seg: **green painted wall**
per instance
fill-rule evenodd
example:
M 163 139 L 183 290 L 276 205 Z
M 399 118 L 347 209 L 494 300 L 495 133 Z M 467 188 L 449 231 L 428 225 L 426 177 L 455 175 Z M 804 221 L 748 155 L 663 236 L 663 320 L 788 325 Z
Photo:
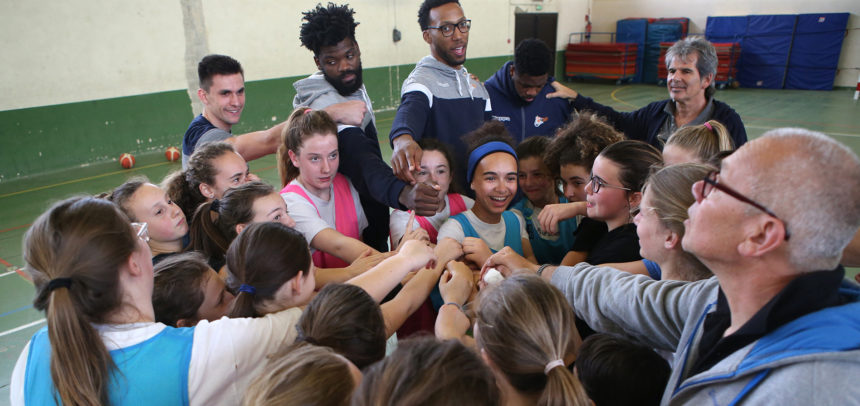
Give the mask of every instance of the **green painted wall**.
M 0 111 L 0 183 L 117 159 L 121 153 L 128 152 L 135 154 L 160 151 L 171 145 L 180 146 L 183 134 L 193 116 L 186 90 L 178 90 L 159 93 L 6 111 Z M 237 134 L 269 127 L 285 119 L 291 110 L 294 93 L 292 83 L 302 77 L 288 77 L 276 79 L 255 81 L 246 83 L 247 100 L 241 121 L 232 131 Z M 396 109 L 400 98 L 400 86 L 415 65 L 394 66 L 364 69 L 364 80 L 376 110 Z M 466 67 L 482 80 L 488 79 L 510 56 L 469 59 Z

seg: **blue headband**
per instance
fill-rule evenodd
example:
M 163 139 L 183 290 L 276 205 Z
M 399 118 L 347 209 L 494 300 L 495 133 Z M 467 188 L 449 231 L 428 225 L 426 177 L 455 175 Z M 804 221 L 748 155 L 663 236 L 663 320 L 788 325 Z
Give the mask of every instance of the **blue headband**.
M 256 290 L 253 286 L 245 284 L 241 284 L 238 290 L 240 292 L 242 292 L 247 293 L 252 295 L 256 294 Z
M 499 152 L 505 152 L 511 154 L 516 159 L 518 159 L 514 149 L 506 143 L 499 141 L 491 141 L 480 146 L 471 152 L 468 163 L 467 180 L 467 186 L 471 183 L 477 164 L 486 156 L 492 153 Z

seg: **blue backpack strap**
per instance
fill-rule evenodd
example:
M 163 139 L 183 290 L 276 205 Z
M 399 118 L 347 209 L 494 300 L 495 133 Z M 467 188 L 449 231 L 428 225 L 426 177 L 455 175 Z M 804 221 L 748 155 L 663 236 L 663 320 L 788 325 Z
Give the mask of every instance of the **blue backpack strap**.
M 461 226 L 463 230 L 464 236 L 467 237 L 481 238 L 466 217 L 464 213 L 462 213 L 449 217 L 450 218 L 456 220 Z
M 519 254 L 524 256 L 520 231 L 520 224 L 516 214 L 511 211 L 504 211 L 502 215 L 505 222 L 505 237 L 504 244 L 512 249 Z

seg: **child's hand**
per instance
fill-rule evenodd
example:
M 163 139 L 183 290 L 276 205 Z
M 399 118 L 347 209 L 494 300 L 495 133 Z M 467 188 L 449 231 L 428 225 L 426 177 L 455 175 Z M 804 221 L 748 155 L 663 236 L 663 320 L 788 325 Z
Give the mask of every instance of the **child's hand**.
M 445 237 L 437 243 L 435 250 L 439 263 L 447 263 L 448 261 L 460 259 L 464 254 L 462 245 L 454 239 Z
M 416 240 L 428 242 L 430 241 L 428 232 L 420 227 L 413 229 L 415 214 L 414 210 L 410 215 L 404 234 L 400 241 L 398 245 L 397 250 L 407 241 L 412 240 Z
M 492 252 L 483 240 L 479 238 L 467 237 L 463 241 L 463 250 L 466 260 L 473 262 L 478 269 L 492 254 Z
M 351 278 L 352 277 L 356 276 L 375 266 L 387 258 L 395 254 L 394 252 L 373 253 L 373 249 L 369 248 L 364 252 L 346 268 Z
M 411 264 L 411 270 L 416 270 L 425 267 L 435 268 L 436 255 L 433 250 L 426 242 L 414 240 L 409 240 L 402 244 L 398 253 L 397 256 L 404 258 Z
M 538 215 L 538 222 L 542 230 L 550 234 L 558 234 L 558 223 L 564 220 L 575 217 L 578 215 L 585 215 L 586 208 L 584 202 L 574 202 L 572 203 L 567 203 L 551 204 L 545 205 Z
M 444 303 L 453 302 L 462 305 L 467 301 L 471 294 L 474 284 L 471 270 L 464 263 L 455 261 L 449 261 L 440 279 L 439 284 L 440 293 Z
M 509 247 L 504 247 L 503 249 L 492 255 L 485 261 L 481 271 L 481 279 L 489 268 L 496 268 L 503 276 L 507 278 L 516 270 L 525 269 L 536 272 L 539 266 L 532 263 L 517 253 Z

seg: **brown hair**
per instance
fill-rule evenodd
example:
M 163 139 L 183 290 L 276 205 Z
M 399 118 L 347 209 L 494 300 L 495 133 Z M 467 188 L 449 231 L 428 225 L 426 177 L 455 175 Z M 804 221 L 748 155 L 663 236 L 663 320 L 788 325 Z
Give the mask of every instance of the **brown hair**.
M 432 337 L 416 337 L 399 342 L 396 350 L 381 361 L 370 366 L 365 372 L 362 382 L 356 390 L 352 400 L 352 406 L 372 405 L 377 406 L 412 405 L 442 406 L 477 405 L 498 405 L 499 395 L 492 373 L 475 352 L 456 340 L 439 341 Z
M 694 152 L 700 163 L 708 162 L 713 156 L 722 151 L 730 151 L 734 149 L 733 141 L 726 127 L 716 120 L 708 120 L 706 124 L 689 126 L 682 127 L 670 135 L 665 145 L 674 145 L 689 151 Z
M 269 185 L 260 181 L 255 181 L 227 190 L 222 198 L 201 204 L 194 213 L 189 230 L 190 240 L 189 249 L 202 252 L 208 259 L 217 262 L 222 261 L 228 248 L 236 236 L 236 225 L 250 223 L 254 217 L 253 210 L 253 205 L 256 200 L 274 193 L 274 189 Z
M 271 355 L 267 364 L 262 373 L 251 382 L 245 393 L 242 404 L 244 406 L 285 405 L 348 405 L 355 386 L 355 382 L 346 360 L 329 348 L 299 342 L 290 345 Z
M 183 211 L 187 218 L 192 218 L 195 211 L 200 204 L 208 200 L 199 190 L 199 184 L 214 184 L 218 169 L 213 164 L 214 160 L 229 152 L 237 153 L 231 143 L 223 142 L 210 142 L 196 148 L 188 160 L 186 169 L 174 172 L 166 176 L 161 185 L 168 195 Z
M 529 394 L 540 394 L 537 405 L 589 405 L 588 400 L 583 389 L 573 374 L 564 366 L 555 367 L 545 372 L 548 363 L 576 355 L 580 339 L 575 324 L 575 317 L 572 309 L 560 291 L 536 275 L 516 274 L 482 293 L 476 315 L 477 331 L 475 335 L 477 344 L 517 391 Z
M 643 186 L 646 179 L 652 168 L 662 166 L 662 156 L 659 150 L 649 144 L 635 140 L 625 140 L 613 144 L 601 151 L 599 155 L 613 162 L 619 167 L 618 178 L 622 186 L 631 189 L 628 193 L 641 192 Z
M 178 320 L 183 319 L 190 321 L 192 325 L 199 321 L 198 311 L 205 298 L 203 290 L 206 282 L 210 276 L 210 269 L 200 252 L 188 252 L 169 256 L 157 264 L 154 269 L 154 285 L 152 299 L 156 322 L 160 322 L 176 328 Z
M 259 317 L 263 315 L 259 308 L 263 302 L 274 299 L 274 295 L 283 285 L 303 271 L 306 278 L 310 271 L 311 259 L 307 242 L 302 234 L 280 223 L 264 222 L 246 226 L 229 247 L 226 258 L 228 268 L 235 278 L 236 287 L 245 284 L 254 288 L 255 293 L 244 292 L 240 289 L 227 316 L 232 318 L 249 317 Z
M 650 189 L 651 204 L 662 225 L 678 235 L 680 240 L 685 235 L 684 220 L 688 219 L 687 209 L 696 201 L 690 189 L 694 183 L 703 179 L 707 174 L 716 169 L 710 166 L 692 163 L 687 163 L 668 166 L 658 170 L 649 176 L 643 190 Z M 679 267 L 681 280 L 694 281 L 708 278 L 712 275 L 711 271 L 694 256 L 686 251 L 682 251 L 682 258 L 685 262 L 684 266 Z
M 594 161 L 600 152 L 610 145 L 625 139 L 624 136 L 598 116 L 589 112 L 582 112 L 577 118 L 560 129 L 545 152 L 544 161 L 551 173 L 555 176 L 560 176 L 560 167 L 566 165 L 578 165 L 584 167 L 587 172 L 591 171 Z
M 35 308 L 46 313 L 48 335 L 51 348 L 50 363 L 51 376 L 60 401 L 67 405 L 109 405 L 108 392 L 109 384 L 115 365 L 98 332 L 92 327 L 92 323 L 104 323 L 104 317 L 121 306 L 122 296 L 118 271 L 128 260 L 137 247 L 137 239 L 128 219 L 117 206 L 105 200 L 87 197 L 75 197 L 57 203 L 36 219 L 24 237 L 24 258 L 27 270 L 33 278 L 36 287 Z M 70 278 L 70 286 L 51 289 L 48 282 L 58 278 Z
M 299 175 L 299 168 L 295 167 L 289 157 L 288 151 L 292 151 L 298 155 L 305 139 L 317 134 L 330 135 L 337 135 L 337 125 L 324 110 L 312 110 L 308 107 L 297 107 L 290 115 L 281 135 L 282 142 L 277 151 L 277 163 L 282 186 L 285 186 Z
M 329 347 L 340 353 L 361 369 L 385 357 L 386 341 L 385 322 L 379 306 L 368 293 L 358 286 L 347 284 L 328 284 L 319 291 L 302 313 L 298 323 L 298 340 Z
M 150 181 L 144 176 L 134 176 L 116 188 L 104 197 L 118 206 L 126 215 L 131 221 L 137 221 L 129 205 L 129 202 L 138 189 Z
M 420 148 L 424 151 L 436 151 L 442 154 L 448 164 L 451 181 L 449 188 L 448 193 L 462 193 L 463 187 L 459 183 L 459 178 L 453 176 L 460 170 L 458 164 L 454 158 L 450 148 L 446 143 L 434 138 L 423 138 L 417 141 Z

